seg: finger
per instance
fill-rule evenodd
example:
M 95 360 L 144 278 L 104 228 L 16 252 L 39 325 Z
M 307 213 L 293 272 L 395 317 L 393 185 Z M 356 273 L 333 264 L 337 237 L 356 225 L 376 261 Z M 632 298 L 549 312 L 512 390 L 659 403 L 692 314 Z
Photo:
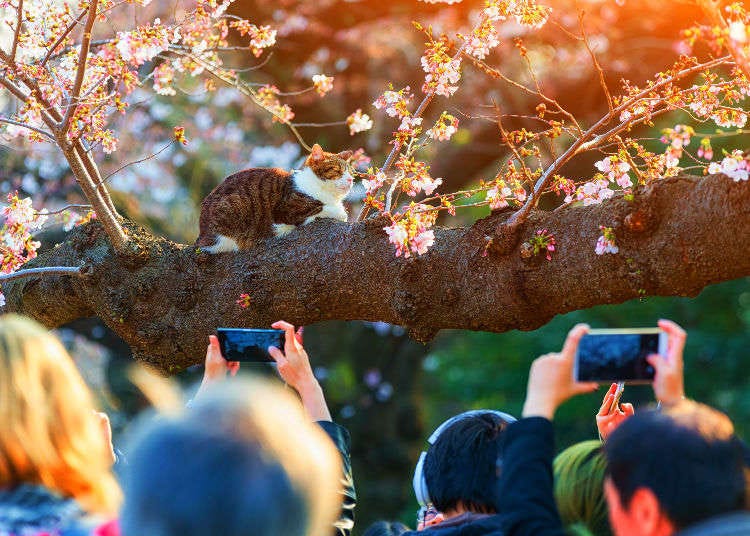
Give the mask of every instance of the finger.
M 630 403 L 623 403 L 621 406 L 622 411 L 625 416 L 629 417 L 634 415 L 634 406 Z
M 659 354 L 650 354 L 646 357 L 646 361 L 654 368 L 655 372 L 655 377 L 661 371 L 665 371 L 669 367 L 669 363 L 667 362 L 666 357 Z
M 613 399 L 614 395 L 613 393 L 608 393 L 605 397 L 599 410 L 596 416 L 605 416 L 609 414 Z
M 240 362 L 235 361 L 233 362 L 228 362 L 227 365 L 230 372 L 231 376 L 235 376 L 239 370 L 240 368 Z
M 297 341 L 301 346 L 303 344 L 304 326 L 300 326 L 297 330 L 295 336 L 295 337 Z
M 289 323 L 283 320 L 281 320 L 274 322 L 271 326 L 272 328 L 286 330 L 290 328 L 293 329 L 293 326 Z
M 685 344 L 687 336 L 686 331 L 673 321 L 662 319 L 657 322 L 659 327 L 668 334 L 668 357 L 671 362 L 676 364 L 681 357 Z
M 218 339 L 215 335 L 209 335 L 209 345 L 207 349 L 207 353 L 206 360 L 213 359 L 223 359 L 220 346 Z
M 281 350 L 273 346 L 269 346 L 267 350 L 269 354 L 274 360 L 274 361 L 278 363 L 287 361 Z
M 571 329 L 566 338 L 561 354 L 566 359 L 572 360 L 574 357 L 581 338 L 585 335 L 589 328 L 588 324 L 578 324 Z

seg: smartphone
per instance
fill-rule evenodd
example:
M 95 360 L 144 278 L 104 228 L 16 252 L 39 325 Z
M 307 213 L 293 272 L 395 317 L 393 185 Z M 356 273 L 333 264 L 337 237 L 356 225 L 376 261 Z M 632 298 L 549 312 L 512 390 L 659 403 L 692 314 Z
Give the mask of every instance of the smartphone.
M 220 345 L 222 354 L 227 361 L 274 363 L 273 359 L 267 352 L 268 346 L 274 346 L 283 350 L 285 339 L 283 330 L 270 329 L 222 328 L 217 328 L 217 335 Z
M 617 383 L 617 385 L 612 402 L 609 409 L 608 414 L 611 414 L 617 407 L 618 409 L 619 402 L 621 398 L 624 391 L 625 383 L 621 381 Z
M 606 383 L 610 382 L 649 383 L 654 379 L 654 369 L 645 359 L 650 354 L 665 354 L 667 347 L 667 334 L 658 328 L 642 328 L 640 329 L 591 329 L 580 341 L 575 359 L 574 377 L 577 381 Z

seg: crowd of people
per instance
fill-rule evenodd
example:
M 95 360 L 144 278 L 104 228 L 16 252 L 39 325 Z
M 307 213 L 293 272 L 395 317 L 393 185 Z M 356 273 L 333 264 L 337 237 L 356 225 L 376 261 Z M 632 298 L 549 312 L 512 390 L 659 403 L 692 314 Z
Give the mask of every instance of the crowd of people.
M 355 491 L 350 462 L 350 438 L 345 428 L 333 422 L 321 387 L 314 375 L 299 332 L 285 321 L 272 326 L 285 331 L 284 348 L 268 348 L 289 391 L 258 378 L 235 377 L 240 365 L 223 359 L 216 337 L 210 337 L 203 380 L 194 397 L 182 410 L 152 416 L 139 425 L 123 459 L 113 446 L 108 417 L 96 410 L 94 399 L 61 343 L 48 331 L 29 319 L 9 314 L 0 318 L 0 536 L 280 536 L 350 535 L 354 529 Z M 613 535 L 618 536 L 728 536 L 750 534 L 748 504 L 748 451 L 726 414 L 684 397 L 683 351 L 687 334 L 674 322 L 663 320 L 658 325 L 669 336 L 666 353 L 648 356 L 655 371 L 653 387 L 657 408 L 635 412 L 631 404 L 618 404 L 613 385 L 606 393 L 596 420 L 601 437 L 570 446 L 555 456 L 553 416 L 560 405 L 573 396 L 597 389 L 597 384 L 576 382 L 573 376 L 574 356 L 587 325 L 574 326 L 559 352 L 540 356 L 531 365 L 525 403 L 519 419 L 499 410 L 473 410 L 449 418 L 427 438 L 413 475 L 415 497 L 420 506 L 413 530 L 398 521 L 380 521 L 363 530 L 365 536 L 388 536 L 420 532 L 427 536 Z

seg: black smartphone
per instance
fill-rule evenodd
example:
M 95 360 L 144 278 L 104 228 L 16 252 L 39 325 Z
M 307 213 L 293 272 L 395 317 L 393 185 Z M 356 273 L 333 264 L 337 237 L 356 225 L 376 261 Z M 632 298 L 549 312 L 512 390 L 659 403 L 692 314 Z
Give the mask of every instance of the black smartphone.
M 217 328 L 217 335 L 220 345 L 222 354 L 227 361 L 274 363 L 273 359 L 267 352 L 268 346 L 274 346 L 283 350 L 285 340 L 284 331 L 275 329 L 222 328 Z
M 645 328 L 641 329 L 614 329 L 590 330 L 580 341 L 577 351 L 573 377 L 578 381 L 608 383 L 612 382 L 647 383 L 653 380 L 655 371 L 645 358 L 650 354 L 665 354 L 667 347 L 667 334 L 657 328 Z

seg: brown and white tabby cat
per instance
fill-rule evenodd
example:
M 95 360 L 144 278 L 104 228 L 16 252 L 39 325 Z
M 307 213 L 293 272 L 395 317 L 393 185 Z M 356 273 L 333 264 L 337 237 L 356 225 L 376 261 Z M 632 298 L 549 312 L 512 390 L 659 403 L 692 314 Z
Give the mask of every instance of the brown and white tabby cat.
M 352 151 L 345 151 L 337 154 L 324 152 L 319 145 L 315 144 L 302 169 L 291 172 L 278 168 L 250 168 L 228 176 L 202 201 L 200 217 L 200 233 L 196 243 L 202 250 L 213 253 L 251 249 L 260 239 L 287 234 L 297 226 L 305 224 L 317 218 L 332 218 L 347 222 L 347 214 L 342 201 L 351 189 L 353 178 L 347 170 L 346 160 L 352 155 Z

